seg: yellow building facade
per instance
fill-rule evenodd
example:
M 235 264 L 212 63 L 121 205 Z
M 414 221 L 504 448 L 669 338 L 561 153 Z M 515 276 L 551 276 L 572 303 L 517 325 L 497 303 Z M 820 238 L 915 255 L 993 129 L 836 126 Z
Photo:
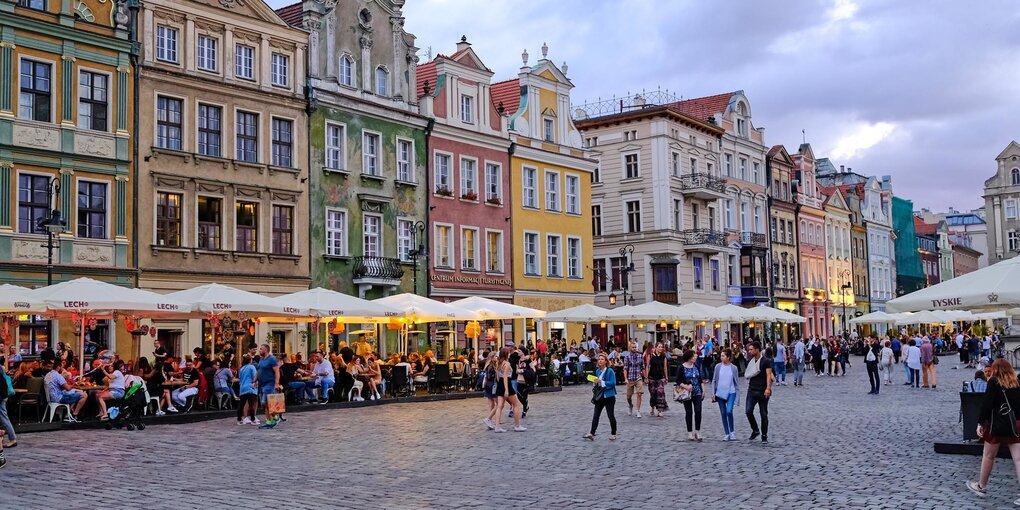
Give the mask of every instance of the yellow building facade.
M 512 264 L 514 287 L 514 303 L 551 312 L 593 302 L 594 295 L 589 261 L 592 256 L 591 193 L 592 174 L 596 169 L 595 161 L 587 158 L 582 147 L 581 136 L 570 118 L 570 90 L 574 87 L 563 70 L 545 58 L 547 49 L 543 47 L 543 58 L 533 67 L 528 67 L 526 56 L 518 78 L 493 85 L 493 97 L 497 110 L 504 112 L 508 119 L 511 138 L 511 196 Z M 546 340 L 558 338 L 577 340 L 585 333 L 583 325 L 546 322 L 526 323 L 518 320 L 514 328 L 515 341 L 540 338 Z

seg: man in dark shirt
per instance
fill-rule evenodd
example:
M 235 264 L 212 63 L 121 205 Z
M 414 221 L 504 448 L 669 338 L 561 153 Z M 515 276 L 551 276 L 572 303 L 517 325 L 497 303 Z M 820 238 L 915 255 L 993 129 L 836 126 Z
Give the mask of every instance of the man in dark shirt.
M 772 393 L 771 388 L 774 380 L 773 369 L 773 359 L 763 356 L 761 341 L 754 340 L 748 348 L 749 359 L 745 371 L 745 376 L 748 380 L 748 388 L 746 402 L 746 414 L 752 433 L 749 439 L 753 440 L 759 436 L 759 428 L 753 412 L 756 404 L 759 408 L 761 423 L 760 435 L 763 444 L 768 444 L 768 401 Z
M 167 359 L 168 354 L 166 349 L 164 348 L 159 340 L 154 340 L 154 348 L 153 352 L 155 365 L 163 364 Z
M 309 384 L 305 381 L 297 380 L 300 377 L 304 377 L 307 373 L 305 370 L 301 369 L 299 364 L 294 361 L 285 361 L 280 367 L 280 385 L 289 390 L 294 391 L 299 404 L 303 403 L 302 399 L 302 392 L 308 401 L 314 400 L 315 396 L 313 390 L 315 386 L 314 381 Z M 286 356 L 280 358 L 286 360 Z
M 340 345 L 339 353 L 345 365 L 350 364 L 355 354 L 353 350 L 348 346 L 346 342 L 341 342 Z

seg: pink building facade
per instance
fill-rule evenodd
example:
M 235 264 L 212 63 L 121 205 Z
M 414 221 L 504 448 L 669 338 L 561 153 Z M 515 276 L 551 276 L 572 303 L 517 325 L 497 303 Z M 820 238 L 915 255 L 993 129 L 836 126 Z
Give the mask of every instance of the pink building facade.
M 798 252 L 800 263 L 801 291 L 801 315 L 807 319 L 803 331 L 805 336 L 822 338 L 832 335 L 833 327 L 831 303 L 828 299 L 828 279 L 826 259 L 825 214 L 816 179 L 815 157 L 810 145 L 805 143 L 800 146 L 797 153 L 791 155 L 794 165 L 794 178 L 797 183 L 795 191 L 796 199 L 796 223 L 798 231 Z

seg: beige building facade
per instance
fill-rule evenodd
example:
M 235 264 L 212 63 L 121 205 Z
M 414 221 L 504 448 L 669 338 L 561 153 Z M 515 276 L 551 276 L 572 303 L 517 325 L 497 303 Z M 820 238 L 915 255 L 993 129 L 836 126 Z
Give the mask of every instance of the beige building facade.
M 984 193 L 985 205 L 985 219 L 987 227 L 988 264 L 1015 257 L 1020 251 L 1020 188 L 1020 145 L 1016 141 L 1012 141 L 996 158 L 996 174 L 985 181 Z
M 287 26 L 262 0 L 243 2 L 152 0 L 144 3 L 139 13 L 139 37 L 142 48 L 139 69 L 139 158 L 136 178 L 139 286 L 162 294 L 214 282 L 272 296 L 309 288 L 308 233 L 302 227 L 308 224 L 306 118 L 303 88 L 307 33 Z M 158 336 L 173 354 L 182 355 L 199 346 L 222 348 L 223 337 L 214 340 L 208 320 L 158 321 Z M 270 341 L 275 352 L 302 352 L 308 348 L 295 325 L 253 324 L 253 333 L 235 339 L 244 343 Z

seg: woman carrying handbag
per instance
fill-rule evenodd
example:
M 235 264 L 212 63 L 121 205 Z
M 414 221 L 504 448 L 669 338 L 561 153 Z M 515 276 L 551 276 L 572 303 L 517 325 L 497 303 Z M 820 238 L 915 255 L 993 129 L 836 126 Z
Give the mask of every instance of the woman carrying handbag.
M 609 366 L 607 357 L 604 353 L 600 353 L 597 358 L 597 368 L 595 372 L 592 402 L 595 407 L 590 432 L 584 435 L 583 438 L 593 442 L 603 409 L 605 409 L 611 428 L 611 434 L 608 440 L 616 440 L 617 424 L 614 412 L 616 397 L 616 376 L 614 370 Z
M 703 389 L 698 367 L 694 364 L 695 352 L 688 350 L 682 353 L 682 364 L 678 367 L 676 381 L 676 400 L 684 406 L 685 414 L 685 419 L 688 435 L 688 441 L 696 441 L 701 442 L 703 439 L 700 432 L 702 413 Z
M 979 480 L 966 482 L 967 488 L 979 496 L 984 497 L 992 468 L 1001 444 L 1007 445 L 1020 479 L 1020 427 L 1016 422 L 1017 414 L 1020 410 L 1020 383 L 1014 370 L 1009 362 L 1000 358 L 991 365 L 991 371 L 979 417 L 978 434 L 984 441 L 984 445 Z M 1013 503 L 1020 506 L 1020 498 Z

